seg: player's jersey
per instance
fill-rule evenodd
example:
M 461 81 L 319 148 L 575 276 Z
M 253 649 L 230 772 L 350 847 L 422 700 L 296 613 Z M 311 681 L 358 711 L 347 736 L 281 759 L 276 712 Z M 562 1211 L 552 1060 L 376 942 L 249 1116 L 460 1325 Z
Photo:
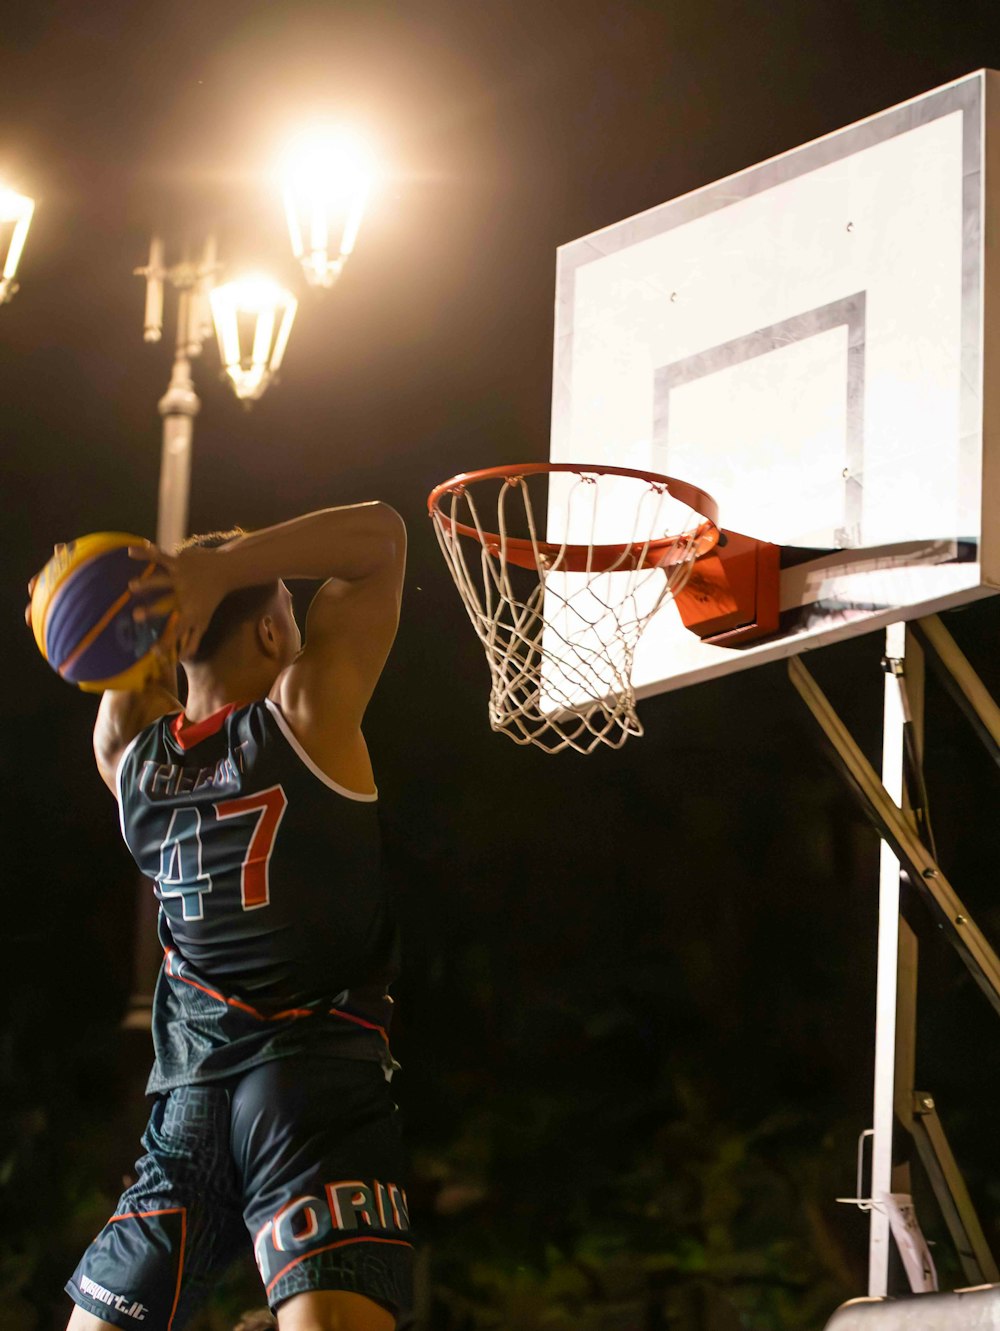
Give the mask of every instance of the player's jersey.
M 181 716 L 163 717 L 138 735 L 122 756 L 117 775 L 122 834 L 141 871 L 155 882 L 164 959 L 154 999 L 153 1032 L 156 1058 L 148 1089 L 154 1091 L 224 1078 L 272 1058 L 316 1047 L 344 1056 L 387 1060 L 388 986 L 395 968 L 395 931 L 381 876 L 376 796 L 346 791 L 319 770 L 297 742 L 279 708 L 269 700 L 225 708 L 196 725 Z

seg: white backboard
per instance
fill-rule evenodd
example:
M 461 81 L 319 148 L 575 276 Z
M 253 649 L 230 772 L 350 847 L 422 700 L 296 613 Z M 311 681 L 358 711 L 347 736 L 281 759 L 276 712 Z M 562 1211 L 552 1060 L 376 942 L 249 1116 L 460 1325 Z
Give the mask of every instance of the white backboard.
M 717 499 L 722 526 L 786 546 L 813 548 L 815 556 L 789 556 L 781 580 L 782 630 L 767 642 L 737 650 L 705 645 L 683 628 L 673 604 L 657 612 L 638 647 L 633 680 L 640 695 L 673 688 L 973 599 L 1000 587 L 1000 470 L 989 274 L 998 237 L 997 182 L 999 75 L 981 72 L 560 248 L 558 255 L 551 459 L 650 469 L 694 483 Z M 560 514 L 552 511 L 549 537 L 559 535 Z

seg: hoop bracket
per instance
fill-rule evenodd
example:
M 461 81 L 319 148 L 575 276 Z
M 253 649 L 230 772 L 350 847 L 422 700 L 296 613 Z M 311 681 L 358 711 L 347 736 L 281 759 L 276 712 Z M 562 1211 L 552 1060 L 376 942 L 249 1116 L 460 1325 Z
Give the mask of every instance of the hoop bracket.
M 686 628 L 711 645 L 739 648 L 778 630 L 779 624 L 780 546 L 724 529 L 719 544 L 696 560 L 686 584 L 674 597 L 680 616 Z

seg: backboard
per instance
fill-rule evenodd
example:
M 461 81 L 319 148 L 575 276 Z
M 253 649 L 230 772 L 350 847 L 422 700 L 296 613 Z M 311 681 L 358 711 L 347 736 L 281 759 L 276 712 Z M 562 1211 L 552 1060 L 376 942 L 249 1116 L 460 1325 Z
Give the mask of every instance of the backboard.
M 640 696 L 696 682 L 978 598 L 1000 589 L 1000 339 L 995 315 L 1000 293 L 1000 76 L 985 70 L 569 244 L 558 251 L 551 460 L 597 462 L 657 471 L 695 484 L 717 500 L 722 527 L 795 549 L 782 557 L 780 631 L 741 650 L 705 644 L 684 629 L 674 605 L 667 604 L 653 617 L 636 651 L 633 681 Z M 559 539 L 560 504 L 550 504 L 549 539 Z

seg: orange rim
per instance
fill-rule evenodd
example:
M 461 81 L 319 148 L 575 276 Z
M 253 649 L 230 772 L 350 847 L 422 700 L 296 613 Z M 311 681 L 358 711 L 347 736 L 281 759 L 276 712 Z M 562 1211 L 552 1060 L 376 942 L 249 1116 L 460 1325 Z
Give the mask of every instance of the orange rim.
M 662 567 L 707 555 L 719 542 L 718 507 L 710 495 L 690 483 L 653 472 L 600 464 L 530 463 L 504 465 L 456 475 L 433 489 L 428 497 L 428 510 L 433 519 L 454 533 L 474 540 L 495 556 L 503 549 L 507 561 L 523 568 L 537 569 L 540 555 L 562 571 L 624 571 L 638 567 Z M 580 476 L 611 475 L 646 481 L 665 490 L 672 498 L 686 504 L 704 520 L 693 532 L 649 540 L 613 545 L 556 544 L 482 531 L 448 517 L 439 505 L 447 495 L 462 493 L 468 486 L 491 478 L 515 483 L 523 477 L 542 473 L 574 473 Z

